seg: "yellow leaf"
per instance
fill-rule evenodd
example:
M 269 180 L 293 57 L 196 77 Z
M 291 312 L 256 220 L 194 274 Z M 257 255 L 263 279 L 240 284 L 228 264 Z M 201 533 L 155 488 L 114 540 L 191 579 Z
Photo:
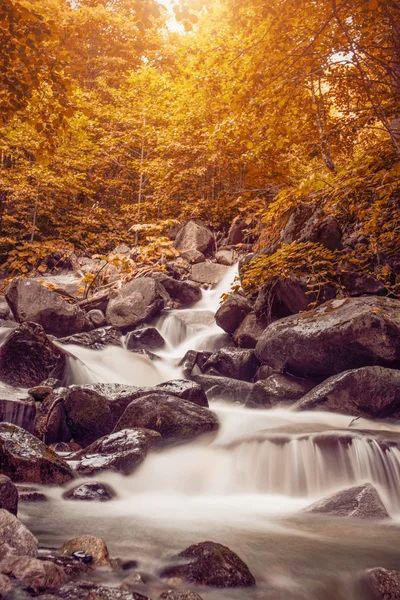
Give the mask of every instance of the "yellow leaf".
M 253 148 L 254 146 L 253 142 L 249 141 L 248 143 L 247 141 L 247 147 L 249 150 Z
M 379 3 L 378 0 L 370 0 L 369 4 L 368 6 L 369 10 L 375 10 L 379 7 Z
M 317 104 L 313 103 L 312 105 L 312 109 L 315 111 L 319 110 L 318 109 L 318 108 Z

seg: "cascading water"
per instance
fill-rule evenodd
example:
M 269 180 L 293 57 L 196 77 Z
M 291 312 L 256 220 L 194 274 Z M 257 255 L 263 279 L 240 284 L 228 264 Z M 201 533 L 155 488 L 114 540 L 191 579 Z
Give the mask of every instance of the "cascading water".
M 210 405 L 221 423 L 215 440 L 199 439 L 192 443 L 149 455 L 140 468 L 130 478 L 110 472 L 95 478 L 113 485 L 119 497 L 108 504 L 64 501 L 58 488 L 45 490 L 50 498 L 44 513 L 38 505 L 23 505 L 22 516 L 43 545 L 58 546 L 72 536 L 88 533 L 104 537 L 113 555 L 139 560 L 141 572 L 156 574 L 165 557 L 193 543 L 210 539 L 228 545 L 246 561 L 257 579 L 258 587 L 246 591 L 245 597 L 254 600 L 284 599 L 289 600 L 365 600 L 349 581 L 356 571 L 371 567 L 398 568 L 399 560 L 397 519 L 400 514 L 400 451 L 396 442 L 400 426 L 358 419 L 354 424 L 351 417 L 337 414 L 286 410 L 254 410 L 219 402 Z M 155 324 L 168 343 L 155 360 L 113 346 L 100 351 L 71 346 L 65 348 L 76 358 L 70 360 L 69 383 L 108 382 L 149 386 L 182 376 L 179 361 L 189 349 L 214 349 L 227 344 L 228 337 L 215 325 L 214 316 L 221 294 L 229 289 L 237 270 L 234 266 L 216 289 L 204 292 L 201 301 L 191 309 L 168 311 Z M 300 512 L 307 505 L 338 490 L 368 481 L 376 486 L 395 523 L 366 523 L 357 520 L 324 518 Z M 243 600 L 243 590 L 201 590 L 204 600 Z M 118 584 L 110 573 L 109 583 Z

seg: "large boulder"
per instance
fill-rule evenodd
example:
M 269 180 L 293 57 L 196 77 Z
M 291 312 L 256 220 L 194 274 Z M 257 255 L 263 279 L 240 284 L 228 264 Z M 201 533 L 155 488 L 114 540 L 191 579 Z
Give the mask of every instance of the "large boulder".
M 67 417 L 67 425 L 74 440 L 84 447 L 87 446 L 99 438 L 112 432 L 113 426 L 113 422 L 112 415 L 107 398 L 93 390 L 77 386 L 69 389 L 64 399 L 64 405 Z
M 52 377 L 63 379 L 65 373 L 68 355 L 49 340 L 41 326 L 34 323 L 25 323 L 18 328 L 12 331 L 0 349 L 0 380 L 14 386 L 28 387 L 29 388 L 39 384 L 44 380 Z
M 191 277 L 193 281 L 204 284 L 215 285 L 221 281 L 229 271 L 229 267 L 220 264 L 209 262 L 194 264 L 191 269 Z
M 377 365 L 395 368 L 400 367 L 400 301 L 384 297 L 363 297 L 328 301 L 315 309 L 299 315 L 293 315 L 271 324 L 265 330 L 256 347 L 256 356 L 262 362 L 281 372 L 288 371 L 294 374 L 311 374 L 329 376 L 349 369 L 372 365 Z
M 133 329 L 147 320 L 159 313 L 164 306 L 166 301 L 166 296 L 164 288 L 154 279 L 147 277 L 142 277 L 133 280 L 123 286 L 120 290 L 116 290 L 111 293 L 106 313 L 107 321 L 109 324 L 126 331 Z
M 239 347 L 246 348 L 255 348 L 259 340 L 267 325 L 266 320 L 258 317 L 255 313 L 249 313 L 236 330 L 233 336 L 234 341 Z
M 388 519 L 389 515 L 375 487 L 370 484 L 363 484 L 336 493 L 328 497 L 318 501 L 305 508 L 303 512 L 322 514 L 332 516 L 361 518 L 364 519 Z
M 179 302 L 182 307 L 189 307 L 200 300 L 202 295 L 199 284 L 189 280 L 181 281 L 169 276 L 164 273 L 157 272 L 153 273 L 152 277 L 161 284 L 171 298 Z
M 390 570 L 383 568 L 374 568 L 366 571 L 362 576 L 360 582 L 362 590 L 362 598 L 365 598 L 369 600 L 398 600 L 400 597 L 400 571 Z
M 70 304 L 61 299 L 60 296 L 40 284 L 36 281 L 29 279 L 15 278 L 8 287 L 5 293 L 7 301 L 17 322 L 34 322 L 39 324 L 44 328 L 46 332 L 58 336 L 63 336 L 83 331 L 87 329 L 91 328 L 91 323 L 85 313 L 75 304 Z
M 37 555 L 38 549 L 38 542 L 34 535 L 11 513 L 4 509 L 0 509 L 0 559 L 4 557 L 5 554 L 9 554 L 22 556 L 23 555 L 34 557 Z
M 110 434 L 99 439 L 83 450 L 76 453 L 73 458 L 77 461 L 76 469 L 80 475 L 85 476 L 92 475 L 109 470 L 129 475 L 138 467 L 152 448 L 160 444 L 162 440 L 160 434 L 148 429 L 139 429 L 129 428 Z
M 237 379 L 251 382 L 255 376 L 259 363 L 252 349 L 222 348 L 212 354 L 205 363 L 203 367 L 203 372 L 207 374 L 225 376 Z
M 217 262 L 219 264 L 227 266 L 231 266 L 235 264 L 236 263 L 238 259 L 237 254 L 234 250 L 230 249 L 222 249 L 215 253 L 215 259 Z
M 255 383 L 246 403 L 246 407 L 257 408 L 269 408 L 281 404 L 292 404 L 301 398 L 315 386 L 315 383 L 311 380 L 297 378 L 292 376 L 277 374 L 273 374 L 265 380 L 260 380 Z
M 303 397 L 298 407 L 299 410 L 325 410 L 349 415 L 383 419 L 385 418 L 400 419 L 400 371 L 381 367 L 363 367 L 363 368 L 346 371 L 338 375 L 334 375 L 315 387 Z
M 252 310 L 252 305 L 246 298 L 237 294 L 231 294 L 224 303 L 220 306 L 215 315 L 216 324 L 227 333 L 232 334 L 235 332 L 246 317 Z
M 0 561 L 0 569 L 2 572 L 12 576 L 16 580 L 21 581 L 26 588 L 36 594 L 41 591 L 49 589 L 53 589 L 66 582 L 67 579 L 63 569 L 59 566 L 48 561 L 43 561 L 30 556 L 13 556 L 11 555 L 4 558 Z
M 0 509 L 4 509 L 8 511 L 14 515 L 17 515 L 18 507 L 18 492 L 17 488 L 10 478 L 5 475 L 0 474 Z
M 156 393 L 151 393 L 145 396 L 133 400 L 126 409 L 115 428 L 115 432 L 128 428 L 144 428 L 151 429 L 161 434 L 165 444 L 174 444 L 189 441 L 202 434 L 216 431 L 219 425 L 216 417 L 210 410 L 174 396 Z
M 14 482 L 27 482 L 47 484 L 62 484 L 72 479 L 73 475 L 69 466 L 50 448 L 34 436 L 17 426 L 6 423 L 0 423 L 0 471 Z
M 170 577 L 178 577 L 182 578 L 186 581 L 198 585 L 202 585 L 219 588 L 250 587 L 255 585 L 255 580 L 247 566 L 234 552 L 227 547 L 211 541 L 207 541 L 190 546 L 185 550 L 178 554 L 177 559 L 186 559 L 185 564 L 181 564 L 173 565 L 164 570 L 163 575 Z
M 213 249 L 215 242 L 214 236 L 211 230 L 205 226 L 193 220 L 190 220 L 178 231 L 174 243 L 175 248 L 181 251 L 196 250 L 203 253 L 207 253 Z

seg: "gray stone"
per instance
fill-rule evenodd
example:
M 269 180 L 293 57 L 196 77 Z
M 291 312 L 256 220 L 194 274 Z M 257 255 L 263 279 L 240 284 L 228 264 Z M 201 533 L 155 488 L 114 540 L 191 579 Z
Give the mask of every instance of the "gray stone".
M 12 331 L 0 349 L 0 379 L 13 386 L 32 387 L 39 384 L 44 380 L 50 377 L 63 378 L 66 370 L 67 356 L 65 352 L 50 341 L 41 326 L 34 323 L 25 323 Z
M 230 249 L 221 249 L 215 253 L 215 259 L 217 262 L 219 264 L 227 266 L 231 266 L 235 264 L 236 263 L 238 259 L 237 255 L 235 251 Z
M 87 314 L 91 322 L 95 328 L 102 327 L 104 327 L 107 323 L 106 317 L 102 311 L 98 309 L 93 309 L 87 312 Z
M 66 582 L 66 576 L 62 568 L 48 561 L 42 561 L 36 558 L 29 556 L 13 556 L 11 555 L 4 558 L 0 561 L 0 569 L 14 578 L 22 582 L 30 590 L 35 593 L 51 588 L 55 588 Z
M 15 482 L 27 482 L 49 484 L 62 484 L 72 479 L 73 475 L 70 468 L 55 452 L 34 436 L 17 426 L 6 423 L 0 423 L 0 471 Z
M 255 348 L 259 340 L 267 325 L 267 322 L 262 318 L 257 317 L 256 313 L 249 313 L 236 330 L 233 336 L 234 341 L 239 347 L 246 348 Z
M 63 498 L 68 500 L 81 501 L 93 501 L 102 502 L 109 501 L 116 497 L 116 494 L 110 486 L 104 483 L 98 482 L 85 482 L 63 493 Z
M 95 329 L 89 332 L 85 332 L 58 339 L 59 343 L 67 345 L 71 344 L 95 349 L 101 349 L 109 345 L 118 346 L 122 347 L 122 331 L 116 327 L 109 326 L 107 327 Z
M 220 264 L 208 262 L 203 262 L 205 263 L 194 264 L 191 269 L 191 277 L 193 281 L 204 284 L 215 285 L 221 281 L 229 271 L 229 267 Z
M 165 344 L 165 340 L 155 327 L 145 327 L 144 328 L 129 332 L 126 338 L 125 342 L 127 350 L 139 350 L 143 349 L 151 351 L 161 349 Z
M 160 284 L 150 277 L 142 277 L 133 280 L 126 284 L 119 290 L 111 293 L 106 313 L 108 323 L 123 330 L 131 330 L 157 314 L 161 311 L 165 304 L 165 290 Z
M 67 416 L 67 425 L 74 440 L 84 447 L 87 446 L 99 438 L 111 432 L 113 427 L 113 421 L 111 412 L 108 401 L 105 397 L 93 390 L 77 386 L 69 389 L 64 399 L 64 404 Z
M 250 382 L 252 381 L 256 373 L 259 363 L 252 349 L 226 348 L 222 348 L 212 354 L 208 359 L 203 366 L 203 370 L 204 374 L 225 376 Z
M 211 251 L 215 243 L 214 236 L 211 230 L 205 226 L 192 220 L 190 220 L 179 230 L 175 238 L 174 247 L 181 251 L 196 250 L 203 253 Z
M 158 393 L 152 393 L 133 400 L 126 409 L 115 427 L 115 432 L 128 428 L 145 428 L 153 430 L 161 434 L 164 444 L 175 444 L 189 441 L 203 434 L 217 431 L 219 424 L 217 418 L 210 410 L 174 396 L 170 396 Z
M 399 600 L 400 596 L 400 571 L 390 570 L 383 568 L 368 569 L 362 576 L 360 582 L 362 590 L 362 598 L 368 598 L 368 600 Z
M 203 253 L 197 250 L 187 250 L 189 251 L 185 251 L 181 252 L 181 257 L 186 260 L 191 264 L 197 264 L 205 261 L 205 257 Z
M 0 546 L 3 550 L 4 545 L 5 546 L 9 554 L 21 556 L 25 555 L 26 556 L 36 557 L 38 549 L 38 541 L 28 529 L 13 515 L 5 509 L 0 509 Z M 4 555 L 0 554 L 0 558 L 2 559 Z
M 42 326 L 46 332 L 58 336 L 63 336 L 83 331 L 90 328 L 90 324 L 85 313 L 75 304 L 70 304 L 60 298 L 60 296 L 33 280 L 29 279 L 15 278 L 6 289 L 6 299 L 17 322 L 35 322 Z
M 365 519 L 388 519 L 389 515 L 375 487 L 370 484 L 363 484 L 336 493 L 328 497 L 318 501 L 304 509 L 304 512 L 321 514 L 342 517 L 349 517 Z
M 286 371 L 301 375 L 307 374 L 329 376 L 349 369 L 374 365 L 396 368 L 400 367 L 400 301 L 384 297 L 363 297 L 329 301 L 313 310 L 298 315 L 294 315 L 273 323 L 266 328 L 256 347 L 256 355 L 260 361 L 281 372 Z
M 274 374 L 264 380 L 260 380 L 255 383 L 246 403 L 246 407 L 257 408 L 267 408 L 275 406 L 279 404 L 292 404 L 301 398 L 315 386 L 314 382 L 310 380 L 297 378 L 292 376 L 278 374 Z
M 215 319 L 218 326 L 226 332 L 232 334 L 236 331 L 245 318 L 252 310 L 252 305 L 246 298 L 237 294 L 231 294 L 224 303 L 220 306 L 215 315 Z
M 400 371 L 381 367 L 362 367 L 364 368 L 350 370 L 331 377 L 315 387 L 301 399 L 298 410 L 324 410 L 368 418 L 386 419 L 384 418 L 400 419 Z

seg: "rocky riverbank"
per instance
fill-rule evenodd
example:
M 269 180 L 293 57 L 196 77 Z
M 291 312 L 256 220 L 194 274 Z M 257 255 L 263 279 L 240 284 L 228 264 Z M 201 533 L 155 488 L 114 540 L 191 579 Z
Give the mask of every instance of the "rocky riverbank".
M 242 448 L 253 450 L 272 493 L 285 494 L 284 478 L 292 473 L 291 496 L 311 498 L 302 507 L 301 518 L 320 520 L 321 514 L 340 519 L 361 519 L 395 529 L 397 525 L 390 521 L 396 502 L 400 508 L 398 485 L 400 471 L 400 411 L 400 301 L 364 286 L 338 297 L 323 298 L 312 308 L 302 301 L 308 296 L 303 282 L 291 280 L 273 292 L 262 288 L 256 297 L 248 297 L 239 288 L 220 304 L 204 302 L 206 288 L 216 289 L 216 300 L 223 290 L 218 286 L 234 278 L 236 261 L 246 265 L 248 248 L 242 245 L 244 224 L 236 221 L 217 251 L 214 232 L 192 220 L 176 232 L 175 245 L 181 257 L 131 279 L 117 272 L 113 284 L 84 299 L 64 286 L 66 273 L 61 274 L 59 288 L 33 279 L 15 278 L 1 299 L 0 394 L 0 596 L 6 598 L 80 599 L 139 599 L 196 600 L 209 597 L 212 589 L 254 587 L 256 598 L 276 598 L 273 578 L 266 583 L 240 555 L 218 540 L 204 539 L 161 557 L 150 575 L 134 557 L 112 556 L 105 540 L 84 531 L 56 548 L 40 547 L 39 541 L 18 518 L 19 506 L 52 504 L 48 490 L 63 488 L 61 502 L 111 504 L 118 500 L 120 478 L 134 478 L 155 461 L 199 448 L 223 454 L 225 467 L 237 488 L 246 480 L 260 493 L 264 488 L 249 473 L 253 455 L 242 469 Z M 348 598 L 398 599 L 400 575 L 385 561 L 356 569 L 348 578 Z M 88 366 L 82 363 L 87 355 L 100 367 L 114 348 L 129 366 L 129 383 L 87 376 Z M 251 430 L 224 442 L 225 425 L 216 409 L 221 403 L 255 419 Z M 315 423 L 291 426 L 289 421 L 264 428 L 262 419 L 289 409 L 296 418 L 317 414 Z M 179 475 L 192 481 L 194 489 L 202 483 L 197 460 Z M 322 244 L 342 237 L 339 228 L 319 224 Z M 176 376 L 155 381 L 146 373 L 155 373 L 162 363 Z M 309 478 L 313 468 L 321 485 L 310 489 Z M 76 369 L 86 373 L 87 381 L 77 380 Z M 285 454 L 295 443 L 297 450 L 294 456 Z M 143 370 L 147 385 L 137 385 Z M 117 253 L 129 255 L 130 248 L 119 248 Z M 237 456 L 232 467 L 227 457 Z

